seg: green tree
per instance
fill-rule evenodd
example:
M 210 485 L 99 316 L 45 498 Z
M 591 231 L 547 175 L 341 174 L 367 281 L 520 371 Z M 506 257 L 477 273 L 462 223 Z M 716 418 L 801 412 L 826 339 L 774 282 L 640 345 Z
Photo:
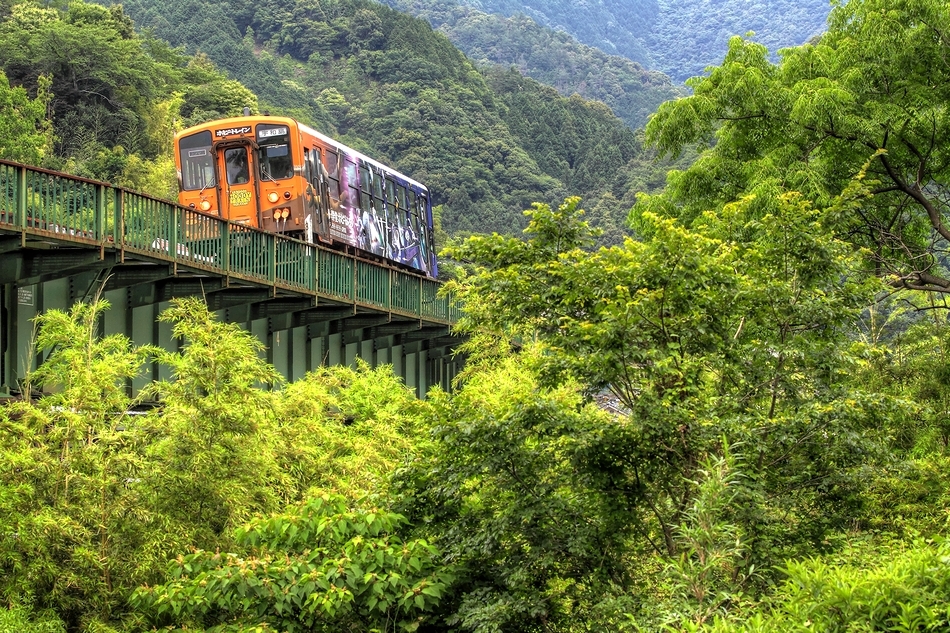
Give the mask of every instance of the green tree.
M 737 450 L 748 479 L 723 519 L 745 533 L 741 565 L 768 569 L 787 555 L 810 550 L 861 513 L 863 494 L 862 469 L 882 458 L 890 430 L 881 418 L 901 419 L 901 404 L 888 396 L 868 393 L 848 378 L 858 365 L 848 337 L 862 309 L 880 287 L 861 272 L 859 254 L 827 230 L 835 211 L 815 209 L 799 195 L 770 191 L 694 218 L 693 227 L 647 212 L 634 217 L 642 240 L 592 252 L 581 247 L 594 239 L 573 198 L 555 210 L 539 203 L 531 213 L 527 239 L 476 236 L 449 250 L 451 256 L 476 267 L 451 285 L 468 306 L 462 328 L 473 333 L 490 332 L 501 342 L 513 337 L 539 341 L 543 352 L 535 358 L 545 385 L 576 378 L 591 396 L 613 395 L 625 416 L 577 439 L 576 467 L 589 485 L 624 510 L 624 527 L 636 535 L 637 553 L 677 559 L 687 547 L 677 535 L 686 531 L 703 464 L 723 454 L 723 438 Z
M 405 522 L 405 518 L 378 508 L 351 511 L 342 497 L 317 497 L 283 514 L 256 520 L 237 531 L 236 543 L 251 550 L 247 556 L 196 551 L 170 562 L 168 584 L 138 590 L 132 602 L 154 613 L 158 622 L 194 623 L 209 631 L 279 630 L 291 633 L 299 631 L 358 631 L 399 629 L 413 632 L 427 620 L 427 613 L 438 604 L 453 576 L 442 566 L 438 550 L 422 539 L 403 540 L 396 532 Z
M 31 99 L 24 88 L 11 86 L 5 74 L 0 70 L 0 157 L 33 165 L 42 165 L 52 150 L 53 141 L 52 126 L 47 116 L 47 109 L 49 101 L 49 80 L 45 77 L 40 77 L 36 99 Z
M 263 347 L 259 340 L 236 325 L 216 321 L 200 298 L 175 299 L 159 319 L 172 324 L 173 335 L 183 341 L 181 353 L 156 348 L 150 350 L 156 361 L 171 368 L 171 379 L 152 383 L 145 392 L 163 405 L 160 414 L 155 420 L 149 454 L 159 467 L 150 472 L 149 488 L 155 491 L 155 504 L 167 515 L 187 526 L 194 543 L 212 547 L 221 535 L 243 523 L 255 513 L 274 511 L 277 507 L 276 480 L 280 477 L 273 451 L 275 396 L 261 387 L 280 383 L 280 375 L 257 354 Z
M 676 153 L 689 143 L 706 143 L 709 147 L 692 168 L 670 174 L 667 193 L 654 204 L 688 223 L 708 209 L 717 209 L 746 195 L 777 187 L 799 192 L 821 209 L 847 190 L 849 204 L 843 206 L 837 234 L 867 249 L 871 266 L 894 287 L 947 293 L 950 283 L 943 261 L 950 230 L 947 226 L 947 187 L 950 182 L 950 122 L 945 105 L 950 99 L 950 69 L 944 61 L 950 49 L 950 9 L 940 0 L 856 0 L 838 4 L 831 13 L 828 31 L 815 42 L 783 51 L 778 65 L 770 62 L 764 46 L 735 37 L 722 64 L 707 75 L 689 81 L 694 95 L 662 105 L 647 127 L 647 138 L 663 151 Z
M 541 386 L 536 373 L 525 360 L 534 353 L 526 349 L 521 356 L 476 359 L 460 391 L 452 396 L 434 394 L 431 437 L 396 478 L 397 509 L 417 525 L 419 533 L 436 541 L 456 568 L 457 579 L 441 615 L 448 628 L 473 631 L 529 631 L 544 627 L 558 631 L 589 620 L 608 625 L 595 615 L 596 607 L 633 586 L 632 575 L 625 565 L 625 544 L 634 528 L 633 519 L 607 495 L 601 494 L 585 468 L 586 448 L 613 423 L 607 413 L 585 403 L 574 384 L 549 389 Z
M 38 317 L 36 348 L 49 353 L 46 362 L 30 376 L 28 386 L 44 390 L 37 403 L 20 402 L 0 410 L 0 433 L 3 453 L 0 470 L 0 591 L 8 603 L 23 603 L 56 613 L 73 631 L 95 619 L 106 622 L 117 612 L 122 613 L 128 585 L 147 581 L 148 557 L 139 548 L 146 531 L 141 529 L 150 514 L 144 492 L 133 484 L 145 467 L 139 448 L 141 436 L 135 416 L 126 415 L 132 403 L 125 390 L 126 381 L 139 374 L 145 356 L 121 335 L 97 337 L 99 318 L 108 303 L 76 304 L 69 313 L 51 310 Z

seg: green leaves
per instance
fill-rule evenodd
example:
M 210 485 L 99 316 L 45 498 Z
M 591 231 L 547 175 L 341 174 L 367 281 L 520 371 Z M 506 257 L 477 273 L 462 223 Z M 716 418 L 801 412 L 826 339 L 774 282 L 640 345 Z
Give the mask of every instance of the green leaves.
M 23 87 L 11 87 L 7 76 L 0 70 L 0 140 L 0 158 L 41 166 L 52 150 L 52 125 L 45 115 L 50 97 L 49 92 L 49 78 L 45 77 L 39 79 L 36 99 L 31 99 Z
M 688 144 L 701 141 L 711 144 L 704 157 L 684 174 L 673 174 L 665 198 L 687 224 L 705 210 L 720 209 L 769 183 L 786 191 L 799 191 L 818 208 L 832 207 L 857 179 L 868 179 L 867 197 L 829 229 L 858 246 L 867 248 L 869 263 L 895 288 L 945 292 L 950 286 L 940 259 L 941 247 L 935 245 L 950 236 L 942 203 L 950 167 L 947 151 L 950 123 L 944 104 L 949 96 L 946 58 L 950 15 L 945 4 L 932 0 L 908 0 L 894 3 L 877 0 L 857 0 L 838 5 L 831 14 L 828 32 L 813 43 L 782 51 L 780 64 L 769 63 L 761 46 L 735 37 L 723 64 L 692 82 L 694 96 L 665 104 L 647 126 L 647 139 L 665 152 L 675 153 Z
M 945 630 L 950 624 L 950 616 L 946 608 L 948 596 L 947 545 L 943 539 L 936 542 L 917 541 L 911 544 L 887 544 L 872 557 L 872 565 L 861 564 L 866 553 L 857 548 L 834 560 L 811 559 L 788 563 L 783 572 L 787 578 L 761 611 L 744 622 L 721 620 L 700 630 L 721 633 L 731 631 L 764 632 L 775 631 L 780 633 L 805 630 L 824 632 L 855 630 L 905 632 Z
M 133 603 L 154 613 L 160 622 L 171 614 L 176 622 L 195 622 L 211 631 L 225 630 L 236 621 L 242 626 L 271 626 L 284 631 L 305 631 L 338 627 L 383 628 L 393 620 L 405 630 L 414 630 L 438 603 L 452 579 L 452 573 L 442 567 L 438 550 L 421 539 L 404 541 L 393 533 L 405 522 L 404 517 L 375 508 L 367 510 L 349 510 L 343 497 L 316 497 L 286 513 L 256 520 L 236 531 L 236 545 L 250 548 L 250 556 L 195 551 L 172 562 L 169 567 L 170 583 L 137 591 Z

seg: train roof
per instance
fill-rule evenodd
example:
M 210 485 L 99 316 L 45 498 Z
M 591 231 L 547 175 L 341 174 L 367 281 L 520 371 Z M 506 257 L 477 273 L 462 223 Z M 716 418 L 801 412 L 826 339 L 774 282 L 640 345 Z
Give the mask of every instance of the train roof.
M 192 134 L 197 131 L 216 128 L 222 126 L 245 124 L 252 121 L 256 123 L 269 122 L 291 124 L 297 126 L 299 130 L 316 137 L 328 144 L 349 155 L 354 156 L 403 180 L 407 183 L 423 190 L 428 194 L 428 189 L 425 185 L 398 171 L 342 143 L 292 118 L 283 116 L 257 115 L 218 119 L 202 123 L 183 130 L 175 135 L 176 140 L 181 137 Z

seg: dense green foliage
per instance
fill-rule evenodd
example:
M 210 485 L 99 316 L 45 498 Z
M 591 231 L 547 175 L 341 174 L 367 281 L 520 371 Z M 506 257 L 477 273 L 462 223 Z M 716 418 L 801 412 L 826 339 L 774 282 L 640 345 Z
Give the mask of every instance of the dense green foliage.
M 140 23 L 174 44 L 201 51 L 260 95 L 261 99 L 286 111 L 293 101 L 279 95 L 289 87 L 298 92 L 295 112 L 328 132 L 425 183 L 433 192 L 434 202 L 442 207 L 442 225 L 451 234 L 476 231 L 509 233 L 524 227 L 520 211 L 536 200 L 572 194 L 591 200 L 602 210 L 615 240 L 623 221 L 614 202 L 625 198 L 628 206 L 634 202 L 632 189 L 644 182 L 656 182 L 651 157 L 636 140 L 625 141 L 619 152 L 614 147 L 622 125 L 608 110 L 589 103 L 583 108 L 532 81 L 500 82 L 483 75 L 453 46 L 425 22 L 367 0 L 251 4 L 237 0 L 205 6 L 194 0 L 157 3 L 150 0 L 136 0 L 123 5 Z M 566 131 L 572 132 L 568 170 L 561 161 L 552 161 L 551 153 Z M 630 166 L 617 177 L 612 171 L 617 161 Z M 524 122 L 543 119 L 545 124 L 526 131 Z M 575 177 L 588 171 L 597 177 Z
M 25 89 L 21 87 L 11 87 L 6 76 L 0 70 L 0 157 L 30 164 L 41 164 L 52 148 L 52 129 L 46 118 L 46 108 L 48 81 L 44 78 L 38 82 L 36 99 L 30 99 Z
M 132 601 L 157 614 L 193 620 L 209 631 L 243 631 L 256 626 L 273 626 L 280 631 L 348 630 L 353 631 L 382 630 L 395 623 L 408 630 L 414 630 L 424 621 L 424 613 L 438 603 L 452 577 L 441 565 L 438 549 L 419 539 L 404 542 L 392 532 L 405 521 L 404 517 L 376 508 L 351 512 L 345 498 L 324 496 L 315 498 L 285 514 L 254 521 L 236 533 L 236 544 L 251 551 L 248 557 L 198 550 L 171 563 L 168 584 L 138 591 Z
M 641 128 L 660 102 L 673 98 L 677 94 L 668 77 L 658 72 L 649 70 L 625 57 L 611 55 L 577 42 L 565 32 L 550 30 L 522 14 L 510 17 L 485 13 L 463 4 L 409 2 L 405 0 L 389 0 L 389 6 L 425 18 L 439 31 L 443 33 L 471 59 L 480 65 L 514 66 L 524 75 L 556 89 L 565 96 L 575 94 L 607 104 L 619 118 L 632 128 Z
M 8 617 L 30 619 L 30 607 L 38 613 L 36 631 L 59 618 L 69 630 L 105 630 L 104 625 L 140 631 L 141 619 L 130 614 L 127 600 L 137 585 L 162 581 L 168 559 L 188 547 L 239 552 L 251 545 L 234 537 L 235 531 L 254 516 L 278 511 L 325 491 L 347 495 L 352 504 L 369 490 L 381 491 L 384 475 L 400 462 L 417 427 L 422 404 L 392 376 L 391 369 L 331 368 L 286 390 L 268 391 L 259 385 L 276 379 L 273 368 L 258 359 L 256 340 L 235 326 L 215 322 L 199 301 L 177 301 L 165 315 L 184 342 L 180 354 L 133 348 L 122 335 L 99 339 L 95 334 L 104 303 L 78 304 L 69 314 L 51 310 L 39 318 L 38 349 L 52 350 L 48 360 L 30 379 L 33 386 L 48 393 L 34 403 L 15 403 L 0 410 L 0 593 L 5 603 L 23 607 Z M 139 374 L 148 357 L 168 365 L 175 380 L 152 384 L 162 406 L 134 416 L 125 388 L 126 379 Z M 389 408 L 367 408 L 367 399 L 386 401 Z
M 758 40 L 772 50 L 798 45 L 823 31 L 831 3 L 827 0 L 612 0 L 578 3 L 565 0 L 384 0 L 388 4 L 426 18 L 472 58 L 526 68 L 526 74 L 548 83 L 548 77 L 563 82 L 572 74 L 562 65 L 565 58 L 605 60 L 596 53 L 578 45 L 559 33 L 563 31 L 582 43 L 611 55 L 623 57 L 649 69 L 663 72 L 679 82 L 700 74 L 720 59 L 731 36 L 755 32 Z M 634 68 L 612 60 L 610 76 L 620 79 L 621 85 Z M 629 91 L 625 96 L 613 95 L 622 104 L 635 97 L 636 91 Z M 621 106 L 616 108 L 625 119 L 636 112 Z M 591 97 L 614 103 L 592 92 Z M 537 43 L 542 41 L 546 50 L 539 50 Z M 507 31 L 519 30 L 516 36 Z
M 175 194 L 174 169 L 170 153 L 171 138 L 182 117 L 196 119 L 239 112 L 243 105 L 256 105 L 252 94 L 237 82 L 229 80 L 202 57 L 190 59 L 151 36 L 135 34 L 132 22 L 119 5 L 110 9 L 94 4 L 72 1 L 64 11 L 28 2 L 14 3 L 0 18 L 0 67 L 14 88 L 9 107 L 17 112 L 17 125 L 34 131 L 35 138 L 18 138 L 23 132 L 12 128 L 4 141 L 4 157 L 11 158 L 105 180 L 168 197 Z M 33 112 L 17 104 L 18 95 L 36 95 Z M 10 142 L 17 138 L 17 148 Z
M 735 39 L 723 65 L 694 83 L 695 95 L 663 106 L 646 133 L 664 151 L 676 152 L 692 141 L 707 145 L 697 166 L 671 173 L 665 193 L 641 197 L 629 217 L 635 236 L 601 249 L 576 197 L 531 205 L 523 237 L 475 235 L 448 249 L 459 270 L 450 286 L 464 301 L 467 364 L 452 394 L 434 390 L 420 402 L 386 368 L 330 367 L 284 386 L 251 335 L 214 319 L 199 300 L 175 300 L 162 318 L 171 324 L 177 351 L 133 347 L 123 336 L 97 336 L 104 303 L 95 302 L 38 317 L 36 347 L 48 360 L 28 378 L 41 397 L 0 408 L 0 626 L 15 630 L 120 633 L 156 628 L 185 631 L 456 631 L 472 633 L 610 631 L 936 631 L 948 628 L 950 479 L 950 334 L 943 268 L 945 193 L 946 59 L 950 10 L 938 0 L 855 0 L 834 10 L 828 35 L 772 64 L 761 46 Z M 513 72 L 496 70 L 483 76 L 464 66 L 430 70 L 445 90 L 476 104 L 534 156 L 546 178 L 628 196 L 626 175 L 577 165 L 576 156 L 606 151 L 615 168 L 638 162 L 638 139 L 599 107 L 577 98 L 564 100 Z M 346 59 L 383 63 L 366 34 L 392 37 L 374 11 L 346 13 L 342 0 L 326 25 L 340 35 L 364 27 L 352 57 L 314 51 L 325 69 L 339 72 Z M 169 376 L 138 393 L 158 405 L 138 414 L 126 387 L 157 362 Z M 379 88 L 370 84 L 324 95 L 327 112 L 355 105 L 348 95 Z M 549 136 L 544 128 L 562 119 L 612 141 L 602 146 L 581 132 Z M 416 86 L 427 114 L 451 130 L 437 97 Z M 31 113 L 42 100 L 11 89 L 11 102 Z M 478 76 L 469 93 L 444 77 Z
M 830 17 L 830 31 L 817 43 L 786 51 L 780 64 L 772 65 L 763 46 L 736 37 L 723 64 L 706 77 L 691 82 L 695 95 L 663 105 L 648 127 L 646 135 L 664 151 L 674 152 L 697 141 L 711 146 L 691 168 L 671 174 L 666 195 L 642 203 L 642 207 L 679 217 L 687 224 L 708 209 L 717 208 L 746 194 L 765 201 L 778 190 L 797 190 L 820 206 L 828 206 L 847 189 L 847 194 L 837 204 L 837 221 L 828 227 L 849 241 L 869 250 L 869 265 L 894 287 L 946 292 L 950 285 L 944 262 L 950 231 L 946 225 L 950 169 L 950 120 L 946 105 L 950 99 L 950 69 L 944 62 L 950 48 L 950 14 L 944 5 L 926 0 L 849 2 L 836 8 Z

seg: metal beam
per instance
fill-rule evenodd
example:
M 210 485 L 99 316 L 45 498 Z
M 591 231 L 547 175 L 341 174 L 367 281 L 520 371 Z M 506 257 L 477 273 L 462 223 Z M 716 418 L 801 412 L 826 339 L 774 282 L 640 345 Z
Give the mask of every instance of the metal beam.
M 335 306 L 321 306 L 319 305 L 315 308 L 294 313 L 293 323 L 292 327 L 307 325 L 312 325 L 342 319 L 355 314 L 353 307 Z
M 256 287 L 236 287 L 232 286 L 220 290 L 208 291 L 207 296 L 207 305 L 211 311 L 226 310 L 239 307 L 243 307 L 247 309 L 249 316 L 251 305 L 268 300 L 272 295 L 270 290 Z
M 145 283 L 131 286 L 129 292 L 129 307 L 134 308 L 166 301 L 176 298 L 207 294 L 223 288 L 224 284 L 222 278 L 189 278 L 173 278 L 161 280 L 156 283 Z M 212 308 L 208 307 L 213 310 L 222 308 Z
M 173 265 L 169 264 L 133 264 L 127 263 L 113 269 L 107 279 L 105 289 L 107 291 L 143 284 L 152 284 L 171 277 L 174 275 Z
M 449 331 L 448 326 L 430 326 L 401 334 L 396 336 L 396 343 L 405 345 L 417 342 L 424 341 L 448 335 Z
M 0 254 L 4 254 L 15 251 L 20 249 L 22 245 L 22 240 L 20 236 L 6 235 L 0 237 Z
M 331 329 L 331 333 L 343 333 L 343 342 L 347 344 L 366 340 L 366 337 L 361 336 L 362 332 L 367 328 L 372 328 L 389 321 L 389 316 L 385 314 L 381 315 L 372 315 L 352 317 L 333 322 Z
M 316 302 L 314 298 L 306 297 L 297 298 L 291 297 L 281 297 L 270 299 L 253 305 L 251 309 L 252 311 L 252 319 L 267 318 L 282 315 L 286 315 L 315 307 Z
M 68 249 L 29 250 L 0 255 L 0 284 L 15 283 L 20 286 L 31 285 L 71 276 L 84 269 L 99 269 L 116 265 L 117 259 L 115 252 L 103 253 L 96 249 Z
M 367 337 L 376 340 L 386 338 L 416 330 L 421 329 L 422 326 L 419 320 L 403 320 L 401 321 L 392 321 L 384 325 L 373 327 Z

